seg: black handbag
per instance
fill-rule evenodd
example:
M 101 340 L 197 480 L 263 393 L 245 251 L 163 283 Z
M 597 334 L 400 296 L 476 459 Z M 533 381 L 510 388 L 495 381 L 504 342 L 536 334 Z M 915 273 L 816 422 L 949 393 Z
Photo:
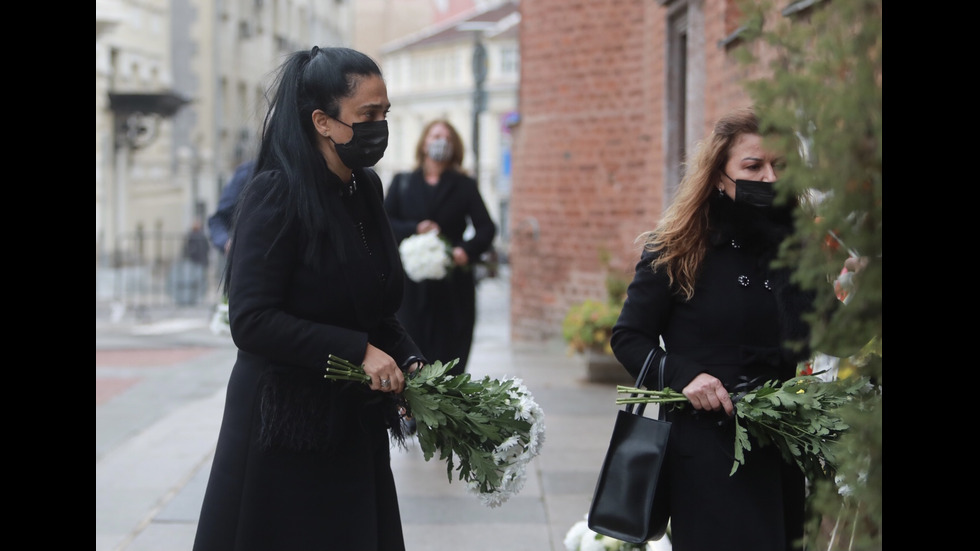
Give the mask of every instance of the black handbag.
M 658 484 L 665 458 L 670 432 L 671 423 L 663 419 L 665 406 L 660 405 L 658 419 L 643 417 L 645 404 L 638 404 L 634 414 L 632 404 L 627 404 L 624 410 L 619 411 L 605 458 L 601 468 L 587 520 L 588 527 L 596 533 L 634 544 L 660 539 L 665 534 L 669 518 L 667 484 Z M 663 390 L 664 365 L 666 353 L 656 346 L 648 355 L 637 379 L 635 387 L 640 388 L 652 364 L 657 363 L 659 371 L 659 389 Z

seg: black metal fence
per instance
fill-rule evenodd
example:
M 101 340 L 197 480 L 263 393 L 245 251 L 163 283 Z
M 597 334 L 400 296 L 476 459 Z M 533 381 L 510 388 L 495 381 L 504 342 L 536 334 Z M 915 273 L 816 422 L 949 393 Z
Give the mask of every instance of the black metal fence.
M 195 254 L 188 248 L 188 235 L 146 232 L 121 236 L 112 252 L 97 252 L 96 278 L 97 286 L 97 303 L 118 305 L 127 308 L 200 306 L 215 304 L 218 298 L 218 283 L 225 261 L 224 256 L 212 247 L 208 246 L 202 250 L 203 254 Z

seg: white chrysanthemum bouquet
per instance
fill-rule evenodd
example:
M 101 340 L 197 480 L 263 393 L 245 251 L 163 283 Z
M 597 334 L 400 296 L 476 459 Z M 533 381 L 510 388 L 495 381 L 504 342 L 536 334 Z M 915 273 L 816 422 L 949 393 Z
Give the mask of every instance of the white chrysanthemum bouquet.
M 587 519 L 575 523 L 566 534 L 563 542 L 567 551 L 671 551 L 672 546 L 669 534 L 669 524 L 667 535 L 661 539 L 641 544 L 632 544 L 607 536 L 599 534 L 588 528 Z
M 403 240 L 399 247 L 400 254 L 405 273 L 412 280 L 418 282 L 429 279 L 438 280 L 445 278 L 452 266 L 451 245 L 435 231 L 431 231 L 420 234 L 415 234 Z
M 426 365 L 408 376 L 402 396 L 409 416 L 416 420 L 418 441 L 426 462 L 438 452 L 439 459 L 447 461 L 447 475 L 452 482 L 454 468 L 459 471 L 458 479 L 464 481 L 469 492 L 478 496 L 483 504 L 489 507 L 497 507 L 524 488 L 527 463 L 539 454 L 544 441 L 544 414 L 531 393 L 518 378 L 493 379 L 488 376 L 474 382 L 468 373 L 450 375 L 448 371 L 458 363 L 457 359 L 444 364 L 439 361 Z M 361 367 L 331 355 L 326 370 L 328 379 L 370 382 Z

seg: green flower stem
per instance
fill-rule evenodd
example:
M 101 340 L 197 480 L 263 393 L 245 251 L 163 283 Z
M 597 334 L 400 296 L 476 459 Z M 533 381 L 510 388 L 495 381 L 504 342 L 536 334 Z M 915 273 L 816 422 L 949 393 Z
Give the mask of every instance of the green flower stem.
M 791 424 L 783 422 L 769 423 L 759 420 L 753 420 L 754 423 L 767 429 L 772 432 L 783 436 L 784 438 L 798 442 L 802 444 L 806 444 L 808 440 L 806 438 L 808 434 L 805 429 L 797 428 L 789 431 L 784 427 L 795 427 Z
M 619 405 L 628 404 L 645 404 L 650 403 L 659 404 L 666 403 L 687 402 L 687 398 L 663 398 L 651 399 L 648 397 L 634 397 L 630 398 L 617 398 L 615 403 Z
M 736 405 L 736 429 L 732 475 L 745 461 L 745 453 L 752 449 L 750 437 L 758 438 L 760 445 L 776 444 L 786 460 L 795 462 L 808 476 L 833 478 L 836 468 L 834 460 L 834 444 L 848 428 L 839 415 L 839 408 L 846 403 L 862 398 L 871 388 L 866 378 L 844 379 L 828 383 L 811 376 L 800 376 L 785 382 L 769 381 L 744 394 Z M 617 393 L 632 395 L 617 398 L 616 404 L 674 404 L 688 401 L 683 394 L 669 388 L 661 390 L 649 390 L 628 386 L 617 386 Z
M 632 394 L 637 396 L 623 397 L 616 399 L 616 404 L 620 405 L 627 404 L 656 403 L 670 403 L 687 402 L 688 400 L 685 396 L 671 389 L 657 390 L 642 389 L 635 387 L 617 385 L 617 394 Z
M 366 383 L 370 381 L 369 377 L 366 375 L 358 375 L 352 374 L 348 375 L 344 374 L 333 374 L 329 373 L 325 375 L 324 374 L 324 378 L 334 380 L 364 382 Z
M 357 366 L 348 361 L 333 355 L 329 355 L 326 369 L 327 373 L 324 378 L 335 380 L 343 380 L 370 383 L 371 378 L 364 372 L 362 366 Z
M 328 357 L 328 364 L 342 369 L 346 369 L 350 371 L 359 371 L 363 373 L 363 367 L 356 365 L 345 359 L 336 356 L 331 353 Z

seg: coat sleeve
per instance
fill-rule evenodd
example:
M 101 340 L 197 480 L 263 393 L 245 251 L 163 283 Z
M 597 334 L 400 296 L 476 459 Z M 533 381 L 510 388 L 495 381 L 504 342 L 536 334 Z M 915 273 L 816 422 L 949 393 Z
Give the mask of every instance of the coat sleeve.
M 467 195 L 466 214 L 475 231 L 472 237 L 460 244 L 466 252 L 471 264 L 476 263 L 482 254 L 490 249 L 497 230 L 496 226 L 491 217 L 480 193 L 477 182 L 472 179 L 468 179 L 469 191 Z
M 363 358 L 368 338 L 367 332 L 354 329 L 349 325 L 321 323 L 295 315 L 287 307 L 292 277 L 302 257 L 304 244 L 297 223 L 289 220 L 266 198 L 270 176 L 262 173 L 243 195 L 241 217 L 236 225 L 230 260 L 229 319 L 232 337 L 239 349 L 268 359 L 277 364 L 322 369 L 330 352 L 358 364 Z M 325 293 L 348 293 L 340 277 L 327 277 L 315 291 Z
M 421 359 L 424 363 L 429 363 L 413 340 L 395 315 L 387 315 L 381 322 L 380 329 L 369 336 L 369 341 L 388 353 L 402 368 L 407 367 L 406 362 L 411 358 Z
M 255 161 L 248 161 L 237 168 L 228 184 L 222 191 L 215 211 L 208 219 L 208 227 L 211 244 L 222 253 L 226 253 L 225 246 L 231 234 L 235 210 L 242 190 L 247 182 L 251 177 Z
M 405 209 L 403 202 L 404 192 L 403 186 L 407 186 L 411 173 L 400 173 L 395 175 L 386 195 L 384 199 L 384 208 L 388 216 L 391 227 L 397 243 L 414 234 L 418 221 L 406 216 Z
M 656 253 L 644 252 L 636 266 L 634 277 L 627 289 L 627 296 L 619 317 L 612 331 L 611 344 L 615 356 L 633 377 L 637 377 L 650 350 L 660 346 L 662 336 L 669 322 L 674 297 L 670 287 L 669 279 L 666 273 L 653 271 L 651 265 Z M 692 360 L 673 354 L 667 348 L 667 358 L 665 362 L 665 386 L 680 391 L 704 368 Z M 643 385 L 651 389 L 657 385 L 656 374 L 652 370 Z

